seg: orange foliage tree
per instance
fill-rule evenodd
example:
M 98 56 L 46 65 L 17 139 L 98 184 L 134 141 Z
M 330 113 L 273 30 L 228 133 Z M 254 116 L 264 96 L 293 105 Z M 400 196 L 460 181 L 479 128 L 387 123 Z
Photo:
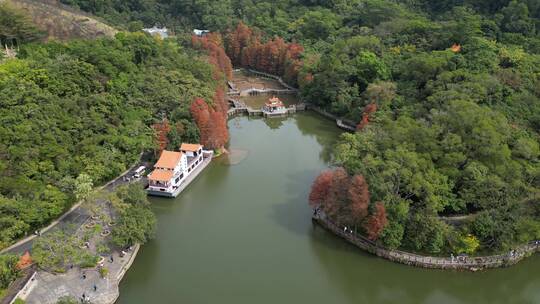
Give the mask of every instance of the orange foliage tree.
M 228 104 L 225 98 L 225 92 L 223 86 L 218 85 L 213 97 L 213 107 L 210 107 L 203 99 L 199 98 L 195 99 L 192 104 L 190 109 L 200 131 L 201 143 L 206 147 L 212 149 L 218 149 L 224 147 L 228 140 L 227 119 Z M 232 78 L 232 64 L 223 47 L 223 39 L 219 33 L 211 33 L 203 37 L 192 36 L 192 43 L 195 48 L 206 50 L 209 57 L 209 63 L 214 66 L 214 78 L 217 80 L 222 79 L 222 74 L 227 78 Z
M 317 177 L 312 186 L 309 198 L 310 205 L 314 208 L 318 207 L 328 215 L 342 223 L 349 225 L 356 225 L 362 222 L 368 214 L 368 208 L 370 200 L 369 188 L 365 178 L 361 175 L 356 175 L 351 178 L 343 168 L 339 168 L 333 171 L 324 171 Z
M 227 55 L 223 47 L 223 39 L 219 33 L 210 33 L 210 34 L 200 37 L 193 35 L 192 38 L 192 44 L 195 49 L 203 49 L 207 51 L 209 58 L 209 62 L 215 67 L 214 76 L 215 79 L 220 79 L 220 72 L 227 78 L 232 78 L 232 64 L 230 59 Z
M 370 195 L 367 183 L 363 175 L 355 175 L 352 179 L 349 186 L 348 190 L 348 194 L 350 202 L 350 216 L 354 222 L 360 221 L 366 217 L 368 213 L 368 208 L 370 199 Z
M 365 230 L 366 230 L 367 236 L 370 240 L 377 240 L 384 229 L 388 222 L 386 215 L 386 211 L 383 203 L 378 201 L 375 205 L 374 211 L 372 215 L 370 215 L 364 226 Z
M 301 56 L 304 50 L 300 44 L 294 43 L 287 43 L 281 38 L 277 37 L 266 41 L 262 41 L 262 36 L 260 32 L 251 29 L 240 21 L 235 30 L 227 32 L 224 41 L 226 50 L 229 57 L 235 65 L 254 69 L 272 74 L 281 76 L 289 83 L 296 84 L 299 70 L 302 65 Z
M 202 98 L 195 99 L 190 108 L 191 113 L 200 131 L 200 136 L 201 144 L 210 149 L 219 149 L 223 147 L 228 140 L 228 134 L 226 122 L 226 117 L 222 113 L 209 106 Z
M 155 137 L 154 137 L 157 148 L 155 152 L 156 155 L 159 155 L 167 146 L 169 142 L 167 136 L 171 129 L 170 125 L 167 119 L 165 118 L 162 122 L 154 124 L 151 126 L 154 131 Z
M 363 130 L 369 123 L 372 114 L 376 112 L 378 108 L 376 103 L 371 103 L 367 105 L 366 105 L 363 111 L 362 118 L 362 119 L 358 125 L 357 126 L 357 130 Z
M 328 192 L 331 186 L 333 174 L 333 171 L 327 170 L 321 173 L 315 180 L 312 185 L 311 191 L 309 196 L 309 200 L 310 206 L 314 208 L 320 206 L 326 199 L 328 195 Z

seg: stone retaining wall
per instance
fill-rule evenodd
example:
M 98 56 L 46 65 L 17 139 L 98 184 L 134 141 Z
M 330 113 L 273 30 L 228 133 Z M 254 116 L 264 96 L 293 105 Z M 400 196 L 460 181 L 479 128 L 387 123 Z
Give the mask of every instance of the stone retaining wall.
M 287 88 L 288 90 L 297 91 L 297 88 L 295 88 L 286 83 L 281 77 L 267 73 L 254 70 L 250 69 L 246 69 L 249 73 L 262 77 L 264 77 L 276 80 L 277 81 L 283 86 Z
M 326 229 L 343 238 L 352 244 L 374 255 L 399 263 L 412 266 L 435 269 L 447 269 L 477 271 L 484 269 L 504 267 L 513 265 L 536 252 L 540 251 L 538 241 L 520 246 L 506 254 L 487 256 L 470 257 L 466 256 L 452 257 L 445 257 L 425 256 L 403 251 L 387 249 L 374 242 L 360 235 L 345 230 L 343 226 L 336 225 L 320 212 L 313 216 L 313 221 L 317 223 Z

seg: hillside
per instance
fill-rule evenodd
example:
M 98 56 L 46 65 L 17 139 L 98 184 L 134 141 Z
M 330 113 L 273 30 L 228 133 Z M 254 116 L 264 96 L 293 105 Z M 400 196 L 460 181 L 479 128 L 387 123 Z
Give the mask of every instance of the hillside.
M 61 40 L 63 41 L 76 38 L 90 39 L 102 36 L 114 36 L 117 32 L 115 29 L 100 21 L 90 15 L 69 7 L 60 4 L 53 0 L 0 0 L 0 3 L 6 3 L 14 7 L 27 12 L 34 22 L 39 28 L 47 33 L 47 39 Z
M 136 5 L 126 5 L 121 1 L 60 0 L 124 27 L 161 23 L 179 33 L 187 33 L 196 28 L 220 32 L 213 40 L 222 42 L 233 65 L 275 74 L 298 87 L 302 99 L 336 115 L 358 122 L 356 133 L 342 136 L 334 154 L 335 165 L 344 168 L 331 172 L 325 172 L 318 178 L 311 196 L 311 206 L 322 211 L 334 221 L 358 231 L 383 246 L 422 253 L 439 254 L 507 251 L 520 244 L 540 239 L 540 183 L 540 2 L 536 0 L 466 0 L 436 1 L 430 0 L 264 1 L 215 1 L 197 0 L 189 1 L 147 0 Z M 475 215 L 455 226 L 448 224 L 439 217 L 457 217 Z

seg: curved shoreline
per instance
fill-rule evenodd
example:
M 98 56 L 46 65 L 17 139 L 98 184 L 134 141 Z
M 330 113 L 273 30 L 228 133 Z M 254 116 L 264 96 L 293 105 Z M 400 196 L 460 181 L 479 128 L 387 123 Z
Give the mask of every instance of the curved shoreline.
M 343 227 L 339 226 L 334 223 L 321 213 L 312 215 L 312 221 L 325 229 L 342 238 L 353 245 L 367 252 L 390 261 L 411 266 L 431 269 L 475 271 L 506 267 L 514 265 L 535 253 L 540 252 L 540 244 L 536 242 L 522 245 L 506 254 L 486 256 L 468 257 L 443 257 L 425 256 L 399 250 L 394 250 L 383 247 L 362 236 L 344 231 Z

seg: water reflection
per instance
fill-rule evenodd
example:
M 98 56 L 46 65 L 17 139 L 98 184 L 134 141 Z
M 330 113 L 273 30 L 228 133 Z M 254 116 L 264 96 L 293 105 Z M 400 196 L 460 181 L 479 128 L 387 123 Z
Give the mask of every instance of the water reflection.
M 269 118 L 263 119 L 265 123 L 270 129 L 275 130 L 276 130 L 282 127 L 284 123 L 288 118 L 286 117 L 271 117 L 273 118 Z
M 527 271 L 528 264 L 539 263 L 533 259 L 511 268 L 500 269 L 479 273 L 420 269 L 393 263 L 366 254 L 341 239 L 337 239 L 330 233 L 318 226 L 314 226 L 311 235 L 313 251 L 326 271 L 329 281 L 334 283 L 334 287 L 340 288 L 342 293 L 347 296 L 349 303 L 397 303 L 410 304 L 423 303 L 427 304 L 488 303 L 500 304 L 507 303 L 539 303 L 540 297 L 538 289 L 540 285 L 540 280 Z
M 297 126 L 303 135 L 313 136 L 321 146 L 323 148 L 319 155 L 322 160 L 327 163 L 332 162 L 332 155 L 335 149 L 335 146 L 338 140 L 338 136 L 336 136 L 336 132 L 341 132 L 334 122 L 324 118 L 318 114 L 312 112 L 308 112 L 295 116 Z

